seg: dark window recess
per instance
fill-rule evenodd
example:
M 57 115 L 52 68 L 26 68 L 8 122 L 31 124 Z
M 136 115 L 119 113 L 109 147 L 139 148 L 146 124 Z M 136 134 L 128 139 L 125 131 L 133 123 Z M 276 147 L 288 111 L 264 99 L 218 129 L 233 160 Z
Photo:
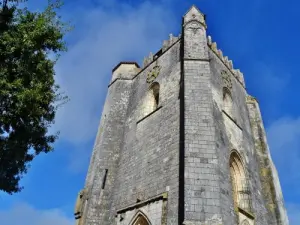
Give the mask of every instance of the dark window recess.
M 155 99 L 156 109 L 159 104 L 159 94 L 158 92 L 155 96 Z
M 105 169 L 105 173 L 103 179 L 102 186 L 102 190 L 103 188 L 104 190 L 106 181 L 108 169 Z

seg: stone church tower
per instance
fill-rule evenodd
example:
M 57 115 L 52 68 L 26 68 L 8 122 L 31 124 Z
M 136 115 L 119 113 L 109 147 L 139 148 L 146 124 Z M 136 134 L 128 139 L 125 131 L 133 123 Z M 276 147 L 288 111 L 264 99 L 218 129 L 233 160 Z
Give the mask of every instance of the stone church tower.
M 98 132 L 93 151 L 84 189 L 79 193 L 75 210 L 75 217 L 78 225 L 250 225 L 289 225 L 278 176 L 270 155 L 259 107 L 258 101 L 246 92 L 243 75 L 223 53 L 206 33 L 207 28 L 204 15 L 193 5 L 182 20 L 182 31 L 180 37 L 172 37 L 163 43 L 163 47 L 155 54 L 145 58 L 143 68 L 134 62 L 121 62 L 113 70 Z

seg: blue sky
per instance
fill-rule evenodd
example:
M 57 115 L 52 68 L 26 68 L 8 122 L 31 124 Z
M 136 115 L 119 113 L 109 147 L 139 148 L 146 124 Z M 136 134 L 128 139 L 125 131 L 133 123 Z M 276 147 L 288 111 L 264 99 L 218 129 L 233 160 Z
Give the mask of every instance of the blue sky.
M 136 61 L 141 64 L 143 59 L 150 51 L 155 52 L 161 48 L 163 40 L 168 39 L 168 35 L 172 33 L 177 36 L 180 31 L 181 17 L 194 3 L 207 15 L 208 32 L 217 43 L 219 48 L 233 61 L 235 68 L 239 68 L 244 74 L 248 92 L 259 99 L 272 156 L 278 170 L 291 225 L 300 225 L 300 175 L 298 168 L 300 164 L 300 112 L 298 84 L 300 80 L 298 72 L 300 42 L 299 11 L 300 1 L 290 0 L 288 5 L 278 0 L 227 1 L 207 0 L 196 1 L 178 0 L 135 1 L 131 0 L 93 0 L 79 1 L 66 0 L 62 12 L 63 17 L 75 24 L 75 30 L 67 36 L 69 51 L 62 56 L 56 67 L 57 81 L 72 100 L 59 110 L 53 130 L 61 130 L 61 136 L 55 147 L 55 152 L 39 156 L 32 164 L 29 172 L 22 181 L 25 188 L 21 193 L 10 196 L 0 192 L 0 217 L 3 225 L 48 225 L 52 224 L 73 225 L 73 208 L 77 193 L 83 186 L 94 141 L 112 69 L 120 60 Z M 29 0 L 30 7 L 37 10 L 48 1 L 45 0 Z

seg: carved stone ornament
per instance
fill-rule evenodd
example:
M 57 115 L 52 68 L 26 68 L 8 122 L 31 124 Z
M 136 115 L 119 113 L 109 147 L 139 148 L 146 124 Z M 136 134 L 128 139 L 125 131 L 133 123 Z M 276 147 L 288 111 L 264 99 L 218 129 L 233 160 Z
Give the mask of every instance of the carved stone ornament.
M 228 74 L 228 72 L 224 70 L 222 71 L 221 72 L 223 82 L 223 86 L 228 88 L 230 90 L 232 89 L 232 85 L 231 76 L 232 75 Z
M 250 224 L 246 219 L 242 221 L 241 225 L 250 225 Z
M 250 103 L 253 102 L 251 103 L 256 102 L 257 102 L 257 99 L 254 97 L 249 95 L 246 97 L 246 101 Z
M 195 35 L 200 28 L 201 30 L 201 27 L 200 27 L 198 22 L 194 21 L 192 23 L 191 21 L 188 25 L 187 30 L 192 30 Z
M 161 68 L 162 67 L 157 64 L 148 72 L 147 77 L 147 83 L 152 83 L 158 76 L 160 72 Z

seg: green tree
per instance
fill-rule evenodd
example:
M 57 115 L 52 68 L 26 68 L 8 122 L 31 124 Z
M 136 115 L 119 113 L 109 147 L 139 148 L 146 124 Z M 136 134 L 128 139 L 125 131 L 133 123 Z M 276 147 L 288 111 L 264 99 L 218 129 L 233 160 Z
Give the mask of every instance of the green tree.
M 6 193 L 11 194 L 21 191 L 23 187 L 19 186 L 19 181 L 27 171 L 30 162 L 39 154 L 43 152 L 47 153 L 53 150 L 53 144 L 58 137 L 58 133 L 53 135 L 48 134 L 49 127 L 54 124 L 54 120 L 57 107 L 66 101 L 68 98 L 59 92 L 59 87 L 55 82 L 54 77 L 55 75 L 54 66 L 59 56 L 59 53 L 66 50 L 64 39 L 65 34 L 70 28 L 68 24 L 62 22 L 57 12 L 61 5 L 61 2 L 49 2 L 47 8 L 42 12 L 32 12 L 17 1 L 1 0 L 0 19 L 0 189 Z M 53 60 L 49 55 L 55 56 Z

